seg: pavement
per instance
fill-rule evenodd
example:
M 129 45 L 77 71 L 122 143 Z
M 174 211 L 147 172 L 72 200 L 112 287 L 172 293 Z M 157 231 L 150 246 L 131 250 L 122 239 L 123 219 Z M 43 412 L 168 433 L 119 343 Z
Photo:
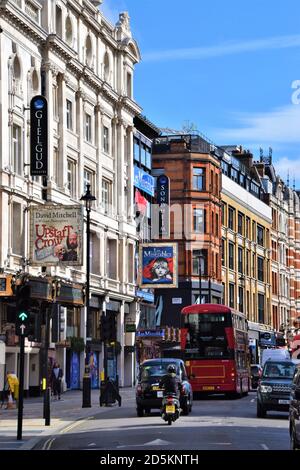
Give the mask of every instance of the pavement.
M 91 390 L 91 408 L 82 408 L 82 390 L 74 390 L 63 393 L 60 400 L 55 400 L 51 397 L 50 414 L 51 418 L 49 426 L 45 426 L 45 421 L 43 418 L 43 397 L 37 397 L 24 399 L 22 430 L 22 440 L 17 440 L 17 431 L 18 409 L 10 409 L 0 408 L 0 450 L 29 450 L 34 448 L 40 440 L 65 431 L 72 428 L 76 421 L 90 419 L 96 414 L 107 411 L 118 406 L 117 401 L 114 405 L 99 407 L 99 398 L 100 390 Z M 123 402 L 134 401 L 135 392 L 133 387 L 124 387 L 119 390 Z

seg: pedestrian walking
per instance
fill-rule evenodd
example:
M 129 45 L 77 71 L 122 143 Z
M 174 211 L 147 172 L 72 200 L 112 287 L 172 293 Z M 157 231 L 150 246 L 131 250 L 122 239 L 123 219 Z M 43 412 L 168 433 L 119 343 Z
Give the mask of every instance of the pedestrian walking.
M 63 372 L 60 366 L 56 361 L 52 369 L 51 378 L 51 382 L 54 398 L 56 400 L 60 400 L 61 396 L 61 385 L 63 374 Z

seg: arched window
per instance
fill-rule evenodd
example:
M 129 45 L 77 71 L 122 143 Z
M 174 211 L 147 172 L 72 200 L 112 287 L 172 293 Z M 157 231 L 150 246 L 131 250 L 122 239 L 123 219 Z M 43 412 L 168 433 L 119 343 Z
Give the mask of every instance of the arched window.
M 89 34 L 86 39 L 86 46 L 85 44 L 86 50 L 86 62 L 89 67 L 92 63 L 92 42 Z
M 56 34 L 60 37 L 62 37 L 62 11 L 60 7 L 56 5 Z
M 108 82 L 109 81 L 110 69 L 110 65 L 108 53 L 106 52 L 104 56 L 104 80 Z
M 32 77 L 32 89 L 34 93 L 34 94 L 38 94 L 39 90 L 39 79 L 38 74 L 36 70 L 33 70 Z
M 21 78 L 21 67 L 19 59 L 17 55 L 16 55 L 14 59 L 13 66 L 13 75 L 15 80 L 20 80 Z
M 71 20 L 69 16 L 67 16 L 66 20 L 65 29 L 65 33 L 66 41 L 71 47 L 72 45 L 73 39 L 73 35 L 72 24 Z

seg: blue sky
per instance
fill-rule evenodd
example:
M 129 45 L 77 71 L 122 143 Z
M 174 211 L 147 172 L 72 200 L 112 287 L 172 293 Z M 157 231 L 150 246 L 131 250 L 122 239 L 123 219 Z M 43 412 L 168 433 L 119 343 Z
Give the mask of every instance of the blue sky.
M 134 84 L 134 97 L 143 109 L 143 113 L 160 128 L 181 129 L 187 122 L 194 123 L 197 129 L 217 144 L 239 144 L 251 149 L 258 160 L 260 146 L 267 155 L 269 147 L 273 147 L 273 161 L 280 175 L 286 182 L 288 170 L 290 175 L 290 184 L 296 177 L 296 187 L 300 189 L 300 2 L 296 0 L 281 2 L 254 0 L 243 2 L 239 0 L 185 0 L 104 0 L 100 10 L 115 24 L 120 11 L 129 11 L 131 29 L 141 51 L 142 61 L 136 66 Z

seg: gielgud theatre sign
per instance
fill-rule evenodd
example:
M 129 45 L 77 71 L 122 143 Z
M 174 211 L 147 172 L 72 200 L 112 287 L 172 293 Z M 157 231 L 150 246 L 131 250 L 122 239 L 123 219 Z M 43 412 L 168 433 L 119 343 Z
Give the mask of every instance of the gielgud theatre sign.
M 83 210 L 82 206 L 40 205 L 42 206 L 34 206 L 30 208 L 30 261 L 32 265 L 47 266 L 63 265 L 67 266 L 72 265 L 82 265 L 82 253 L 83 249 L 82 245 L 83 223 Z

